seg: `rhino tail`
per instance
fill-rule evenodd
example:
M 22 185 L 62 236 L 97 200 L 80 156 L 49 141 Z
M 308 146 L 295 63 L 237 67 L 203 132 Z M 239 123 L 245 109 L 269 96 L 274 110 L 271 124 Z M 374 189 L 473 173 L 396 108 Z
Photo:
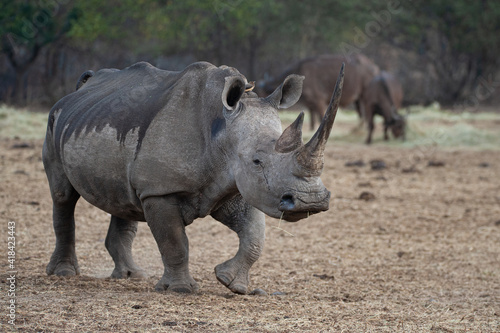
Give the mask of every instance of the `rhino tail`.
M 80 78 L 79 78 L 76 86 L 76 90 L 80 89 L 88 80 L 90 78 L 93 76 L 94 76 L 94 72 L 91 70 L 89 70 L 81 74 Z

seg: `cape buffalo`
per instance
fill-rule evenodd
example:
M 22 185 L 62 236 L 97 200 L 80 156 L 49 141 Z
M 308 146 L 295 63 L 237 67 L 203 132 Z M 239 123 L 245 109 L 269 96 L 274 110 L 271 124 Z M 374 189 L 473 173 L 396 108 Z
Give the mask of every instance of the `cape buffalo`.
M 406 122 L 405 118 L 397 113 L 397 109 L 401 107 L 403 98 L 403 89 L 398 79 L 388 72 L 382 71 L 378 76 L 374 77 L 364 91 L 361 100 L 365 114 L 365 118 L 367 122 L 368 130 L 368 136 L 365 143 L 370 144 L 372 140 L 372 135 L 374 128 L 374 116 L 377 114 L 382 116 L 384 120 L 384 139 L 388 141 L 388 129 L 390 128 L 395 138 L 405 137 L 405 132 Z
M 264 244 L 265 228 L 264 214 L 289 221 L 296 221 L 328 209 L 330 194 L 320 179 L 324 161 L 324 151 L 340 101 L 343 79 L 342 69 L 330 104 L 319 129 L 307 144 L 302 143 L 303 112 L 283 133 L 277 109 L 292 106 L 301 96 L 303 76 L 289 75 L 269 97 L 261 98 L 251 91 L 252 86 L 236 69 L 225 66 L 218 67 L 205 62 L 194 63 L 181 72 L 162 71 L 143 61 L 122 70 L 110 69 L 83 73 L 76 91 L 59 100 L 50 111 L 43 153 L 43 161 L 53 201 L 53 225 L 56 237 L 55 249 L 45 271 L 50 275 L 77 275 L 79 271 L 75 249 L 75 231 L 74 208 L 80 196 L 92 204 L 112 215 L 105 245 L 115 263 L 112 278 L 143 277 L 144 273 L 132 259 L 131 246 L 137 230 L 137 221 L 146 221 L 158 245 L 164 265 L 164 274 L 156 286 L 156 290 L 170 290 L 178 292 L 193 292 L 199 287 L 188 271 L 188 241 L 184 228 L 195 219 L 210 215 L 237 233 L 240 241 L 238 251 L 233 258 L 215 267 L 216 278 L 234 293 L 246 294 L 249 281 L 249 270 L 260 255 Z
M 304 59 L 289 68 L 280 75 L 275 78 L 261 82 L 259 85 L 260 90 L 267 94 L 272 92 L 283 80 L 287 76 L 291 74 L 297 74 L 305 76 L 303 91 L 300 100 L 308 109 L 310 114 L 310 121 L 311 129 L 315 128 L 316 118 L 320 121 L 329 102 L 330 95 L 335 85 L 337 74 L 342 64 L 345 63 L 345 74 L 343 91 L 339 106 L 344 107 L 354 103 L 356 107 L 358 114 L 364 115 L 360 101 L 361 94 L 374 76 L 378 75 L 380 71 L 377 65 L 364 55 L 360 54 L 354 54 L 348 57 L 340 55 L 323 55 Z

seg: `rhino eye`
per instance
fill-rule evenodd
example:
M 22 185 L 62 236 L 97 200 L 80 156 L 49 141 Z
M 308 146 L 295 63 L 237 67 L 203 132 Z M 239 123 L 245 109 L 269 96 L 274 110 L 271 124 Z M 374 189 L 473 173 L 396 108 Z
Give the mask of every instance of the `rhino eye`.
M 252 157 L 252 161 L 255 166 L 262 166 L 263 164 L 263 160 L 261 159 L 263 156 L 261 151 L 258 151 L 254 153 Z
M 262 161 L 260 159 L 256 158 L 255 158 L 252 160 L 253 164 L 257 165 L 261 165 L 262 163 Z

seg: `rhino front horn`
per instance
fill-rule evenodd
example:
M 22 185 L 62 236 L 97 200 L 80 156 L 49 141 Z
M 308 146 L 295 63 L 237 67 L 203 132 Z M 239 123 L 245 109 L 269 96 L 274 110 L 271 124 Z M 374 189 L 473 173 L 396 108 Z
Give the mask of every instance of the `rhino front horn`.
M 344 77 L 344 64 L 343 62 L 340 71 L 332 97 L 329 105 L 318 129 L 308 143 L 298 149 L 296 155 L 298 164 L 313 175 L 320 174 L 322 171 L 324 163 L 324 150 L 336 116 L 342 92 Z

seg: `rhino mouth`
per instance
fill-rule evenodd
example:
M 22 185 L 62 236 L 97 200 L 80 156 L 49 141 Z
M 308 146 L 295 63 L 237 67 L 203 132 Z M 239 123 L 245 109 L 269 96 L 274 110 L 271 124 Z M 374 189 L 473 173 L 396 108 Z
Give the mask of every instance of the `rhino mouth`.
M 326 191 L 320 194 L 313 195 L 312 201 L 308 201 L 303 198 L 294 195 L 290 193 L 287 193 L 282 196 L 278 208 L 278 210 L 282 212 L 282 219 L 291 222 L 295 222 L 308 217 L 314 214 L 325 211 L 329 209 L 330 192 Z
M 290 222 L 296 222 L 303 219 L 307 218 L 312 215 L 321 212 L 319 211 L 306 211 L 304 212 L 283 212 L 282 217 L 283 220 Z

